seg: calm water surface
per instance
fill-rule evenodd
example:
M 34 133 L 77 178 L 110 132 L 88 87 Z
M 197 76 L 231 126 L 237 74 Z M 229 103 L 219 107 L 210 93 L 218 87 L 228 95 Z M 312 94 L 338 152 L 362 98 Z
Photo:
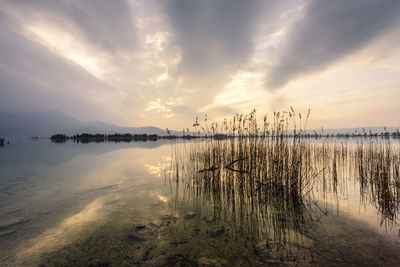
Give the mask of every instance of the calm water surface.
M 276 223 L 261 228 L 248 218 L 246 214 L 259 214 L 251 205 L 242 207 L 243 215 L 235 214 L 234 224 L 231 215 L 223 211 L 235 201 L 212 192 L 196 192 L 169 177 L 172 152 L 176 149 L 186 149 L 186 144 L 171 144 L 167 141 L 122 143 L 99 143 L 79 144 L 70 142 L 58 144 L 45 140 L 31 141 L 14 141 L 0 149 L 0 266 L 55 266 L 59 265 L 88 266 L 169 266 L 179 262 L 181 266 L 266 265 L 272 264 L 291 265 L 341 265 L 400 266 L 400 245 L 398 222 L 383 221 L 379 210 L 373 202 L 360 197 L 360 185 L 352 178 L 340 182 L 338 192 L 333 194 L 317 185 L 313 191 L 316 202 L 310 220 L 300 221 L 308 231 L 294 234 L 286 233 L 284 238 L 275 234 L 254 244 L 250 237 L 253 232 L 273 227 Z M 289 220 L 283 216 L 277 220 L 282 224 Z

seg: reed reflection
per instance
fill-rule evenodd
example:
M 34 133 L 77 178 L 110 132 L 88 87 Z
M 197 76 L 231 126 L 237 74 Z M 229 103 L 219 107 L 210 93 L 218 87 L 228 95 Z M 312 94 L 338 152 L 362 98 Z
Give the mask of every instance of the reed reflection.
M 353 197 L 358 197 L 362 205 L 376 208 L 381 225 L 387 228 L 400 226 L 398 220 L 400 185 L 400 145 L 389 138 L 360 138 L 352 140 L 330 139 L 316 141 L 309 139 L 290 137 L 279 134 L 275 137 L 245 136 L 224 140 L 210 139 L 196 143 L 189 143 L 179 148 L 174 146 L 173 161 L 168 177 L 171 184 L 172 206 L 174 214 L 186 214 L 193 209 L 198 218 L 206 222 L 207 231 L 213 233 L 216 228 L 247 247 L 254 248 L 255 254 L 261 257 L 268 255 L 267 260 L 294 261 L 300 258 L 312 257 L 311 252 L 314 241 L 319 239 L 312 230 L 319 225 L 321 217 L 338 211 L 327 207 L 326 202 L 354 193 L 348 188 L 357 188 L 360 192 Z

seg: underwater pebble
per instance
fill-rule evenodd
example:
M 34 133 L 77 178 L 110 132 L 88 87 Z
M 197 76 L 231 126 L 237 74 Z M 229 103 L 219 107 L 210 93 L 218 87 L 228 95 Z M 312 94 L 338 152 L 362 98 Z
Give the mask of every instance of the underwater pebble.
M 53 212 L 50 210 L 44 210 L 46 211 L 42 211 L 41 214 L 49 214 Z

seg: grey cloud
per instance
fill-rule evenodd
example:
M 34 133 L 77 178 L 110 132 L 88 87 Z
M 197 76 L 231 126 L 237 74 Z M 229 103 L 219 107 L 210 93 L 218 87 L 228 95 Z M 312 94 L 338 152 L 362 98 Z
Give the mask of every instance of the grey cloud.
M 96 102 L 96 94 L 113 96 L 113 88 L 96 79 L 87 72 L 75 64 L 60 57 L 50 52 L 49 50 L 19 34 L 19 26 L 5 16 L 0 12 L 0 107 L 27 111 L 34 110 L 38 110 L 55 109 L 64 111 L 68 113 L 72 112 L 76 116 L 83 118 L 95 118 L 96 116 L 103 115 L 103 119 L 110 119 L 107 114 L 107 109 L 101 106 L 101 102 Z
M 21 20 L 29 24 L 32 19 L 41 20 L 45 23 L 54 24 L 81 36 L 88 42 L 94 46 L 109 52 L 115 52 L 129 50 L 137 45 L 134 25 L 132 11 L 128 2 L 124 0 L 115 0 L 111 1 L 107 0 L 61 0 L 57 1 L 51 0 L 10 0 L 5 2 L 6 9 L 12 10 L 18 14 Z
M 251 1 L 233 0 L 205 0 L 201 1 L 193 0 L 168 0 L 163 3 L 177 43 L 180 47 L 182 52 L 182 61 L 179 69 L 185 74 L 196 75 L 208 74 L 217 71 L 223 71 L 240 65 L 246 62 L 253 49 L 253 36 L 257 20 L 260 14 L 261 9 L 266 1 L 258 0 Z M 266 14 L 266 10 L 262 11 Z
M 385 32 L 397 22 L 400 15 L 400 1 L 396 0 L 355 0 L 351 1 L 345 0 L 311 0 L 306 8 L 304 16 L 292 29 L 289 33 L 288 45 L 279 59 L 277 65 L 272 68 L 267 86 L 270 88 L 275 88 L 283 86 L 300 75 L 316 71 L 323 68 L 345 56 L 364 46 Z

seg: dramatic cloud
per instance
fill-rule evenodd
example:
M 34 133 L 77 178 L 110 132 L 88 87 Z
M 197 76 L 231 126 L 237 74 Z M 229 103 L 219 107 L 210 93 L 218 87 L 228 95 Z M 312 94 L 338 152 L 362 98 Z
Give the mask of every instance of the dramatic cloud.
M 104 95 L 112 99 L 115 93 L 115 89 L 99 81 L 84 70 L 73 63 L 62 58 L 52 53 L 47 49 L 39 44 L 32 41 L 20 34 L 20 28 L 0 12 L 0 88 L 1 92 L 0 103 L 0 107 L 27 111 L 38 109 L 50 109 L 71 110 L 74 115 L 86 118 L 91 117 L 108 108 L 103 107 Z
M 284 0 L 280 1 L 264 0 L 114 0 L 0 0 L 0 108 L 27 111 L 43 111 L 55 109 L 81 119 L 96 120 L 131 126 L 150 125 L 179 129 L 192 124 L 192 119 L 207 113 L 210 119 L 227 117 L 256 108 L 260 114 L 275 109 L 283 109 L 291 105 L 306 110 L 310 107 L 325 118 L 338 119 L 337 113 L 330 115 L 332 102 L 346 116 L 356 109 L 353 105 L 345 104 L 356 100 L 365 105 L 357 107 L 360 111 L 379 110 L 388 105 L 394 110 L 400 106 L 395 101 L 400 83 L 400 50 L 395 50 L 400 30 L 395 28 L 399 16 L 400 2 L 393 0 L 331 0 Z M 281 87 L 293 79 L 300 79 L 279 90 L 265 90 L 265 78 L 269 78 L 270 88 Z M 394 124 L 398 122 L 399 113 L 388 116 L 383 112 L 375 112 L 387 118 Z M 376 102 L 377 96 L 366 92 L 388 92 Z M 331 64 L 345 59 L 346 64 Z M 323 72 L 319 71 L 328 65 L 332 67 Z M 342 102 L 344 92 L 349 92 Z M 344 57 L 351 54 L 355 57 Z
M 202 1 L 192 0 L 167 0 L 163 4 L 172 27 L 174 38 L 181 49 L 182 53 L 182 61 L 179 69 L 185 74 L 194 75 L 200 75 L 227 70 L 245 63 L 253 49 L 254 32 L 257 28 L 256 22 L 261 14 L 267 15 L 269 10 L 263 8 L 268 1 L 256 0 L 252 1 L 230 0 L 206 0 Z
M 274 66 L 269 75 L 268 87 L 273 88 L 282 87 L 291 80 L 303 74 L 310 73 L 325 67 L 367 44 L 371 41 L 376 39 L 380 34 L 384 33 L 400 20 L 400 1 L 394 0 L 384 0 L 380 1 L 372 0 L 357 0 L 353 1 L 341 0 L 328 1 L 316 0 L 312 0 L 306 8 L 304 16 L 298 23 L 294 25 L 289 34 L 286 47 L 276 66 Z
M 137 43 L 131 7 L 127 1 L 123 0 L 87 0 L 83 1 L 79 0 L 13 0 L 5 2 L 6 7 L 18 14 L 21 20 L 31 20 L 44 23 L 50 23 L 60 27 L 73 33 L 77 33 L 87 40 L 92 45 L 110 52 L 115 52 L 129 50 L 133 48 Z

